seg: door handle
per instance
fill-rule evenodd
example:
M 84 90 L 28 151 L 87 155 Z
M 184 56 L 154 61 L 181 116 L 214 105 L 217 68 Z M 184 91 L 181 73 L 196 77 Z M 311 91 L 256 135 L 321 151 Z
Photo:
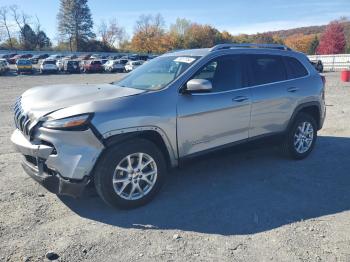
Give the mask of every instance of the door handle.
M 232 100 L 234 103 L 234 101 L 237 102 L 242 102 L 248 100 L 248 97 L 244 96 L 236 96 L 238 97 L 234 97 Z
M 298 91 L 300 89 L 296 87 L 290 87 L 292 88 L 288 88 L 287 91 L 293 93 Z

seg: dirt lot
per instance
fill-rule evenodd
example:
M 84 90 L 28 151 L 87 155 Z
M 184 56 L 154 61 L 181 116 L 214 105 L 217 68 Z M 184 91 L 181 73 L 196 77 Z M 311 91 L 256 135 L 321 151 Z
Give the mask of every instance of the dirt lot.
M 20 157 L 12 148 L 9 138 L 13 129 L 11 107 L 15 97 L 32 86 L 59 83 L 94 83 L 109 82 L 119 77 L 112 74 L 29 76 L 16 76 L 0 77 L 0 261 L 43 261 L 48 250 L 56 252 L 60 261 L 271 261 L 350 261 L 350 84 L 345 85 L 339 81 L 339 73 L 327 73 L 327 119 L 314 151 L 305 161 L 294 161 L 284 158 L 276 146 L 245 147 L 214 154 L 194 161 L 181 169 L 174 170 L 163 190 L 153 202 L 144 207 L 129 211 L 112 210 L 103 203 L 92 189 L 86 191 L 83 199 L 60 198 L 48 192 L 25 174 L 20 167 Z

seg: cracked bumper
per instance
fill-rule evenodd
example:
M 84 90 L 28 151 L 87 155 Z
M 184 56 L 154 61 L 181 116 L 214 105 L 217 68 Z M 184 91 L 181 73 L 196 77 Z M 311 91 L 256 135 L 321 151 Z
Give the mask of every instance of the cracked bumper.
M 22 164 L 23 168 L 31 177 L 44 186 L 50 191 L 59 194 L 64 194 L 73 196 L 80 194 L 82 190 L 90 179 L 90 174 L 98 157 L 103 150 L 103 146 L 91 130 L 81 131 L 68 131 L 52 130 L 43 128 L 39 128 L 36 132 L 33 141 L 29 141 L 18 129 L 12 133 L 11 140 L 17 151 L 21 153 L 24 157 Z

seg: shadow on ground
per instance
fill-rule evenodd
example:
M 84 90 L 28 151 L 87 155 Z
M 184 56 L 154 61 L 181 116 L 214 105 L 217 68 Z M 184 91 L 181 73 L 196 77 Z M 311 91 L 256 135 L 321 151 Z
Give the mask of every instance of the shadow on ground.
M 256 150 L 250 147 L 236 148 L 193 160 L 184 167 L 173 171 L 161 193 L 149 205 L 133 210 L 125 211 L 115 210 L 105 205 L 96 194 L 89 194 L 78 200 L 67 198 L 60 198 L 69 208 L 82 217 L 108 224 L 126 228 L 144 228 L 173 229 L 206 233 L 227 235 L 238 234 L 248 234 L 266 231 L 294 222 L 323 216 L 349 210 L 350 206 L 350 138 L 340 137 L 319 137 L 315 150 L 305 161 L 295 161 L 284 158 L 278 149 L 271 144 L 260 146 Z

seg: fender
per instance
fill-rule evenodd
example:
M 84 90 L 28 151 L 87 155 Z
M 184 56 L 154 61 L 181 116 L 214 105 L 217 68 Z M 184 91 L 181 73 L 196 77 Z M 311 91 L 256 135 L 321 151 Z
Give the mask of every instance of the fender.
M 305 108 L 312 106 L 317 106 L 320 115 L 319 116 L 318 122 L 319 124 L 318 128 L 320 129 L 321 127 L 321 118 L 322 120 L 321 111 L 321 107 L 319 102 L 315 101 L 311 102 L 308 102 L 300 104 L 296 107 L 291 117 L 287 126 L 286 132 L 288 130 L 294 121 L 296 116 L 300 112 Z
M 121 129 L 113 130 L 103 134 L 102 136 L 104 141 L 105 141 L 109 140 L 107 139 L 115 136 L 116 140 L 113 139 L 114 142 L 119 142 L 132 137 L 142 135 L 142 132 L 147 131 L 153 131 L 158 133 L 162 139 L 164 143 L 169 156 L 170 164 L 173 168 L 174 167 L 178 166 L 178 162 L 177 155 L 174 150 L 167 135 L 166 134 L 161 128 L 154 126 L 138 126 L 140 127 L 136 127 Z

